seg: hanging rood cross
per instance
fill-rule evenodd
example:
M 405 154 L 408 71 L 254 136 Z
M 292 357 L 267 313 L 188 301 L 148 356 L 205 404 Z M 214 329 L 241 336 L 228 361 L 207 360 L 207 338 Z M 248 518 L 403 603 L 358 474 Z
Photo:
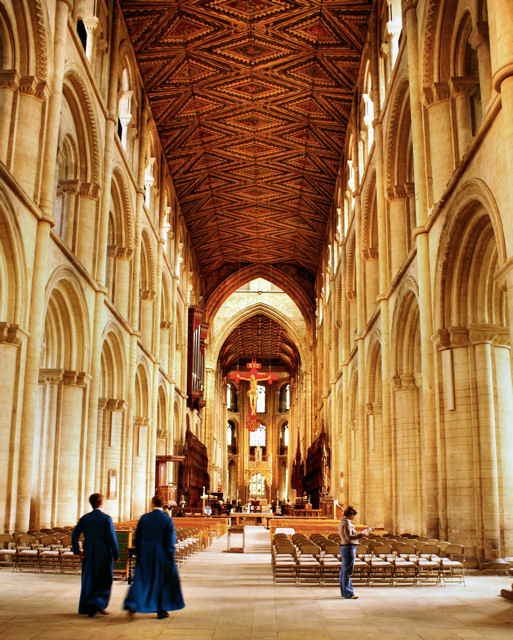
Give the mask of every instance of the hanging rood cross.
M 256 418 L 257 390 L 257 386 L 258 382 L 268 381 L 269 384 L 278 379 L 278 376 L 270 372 L 266 375 L 257 371 L 263 366 L 254 359 L 245 365 L 249 370 L 248 375 L 242 375 L 238 372 L 229 374 L 230 378 L 237 382 L 242 380 L 249 381 L 249 386 L 248 395 L 250 411 L 250 420 Z

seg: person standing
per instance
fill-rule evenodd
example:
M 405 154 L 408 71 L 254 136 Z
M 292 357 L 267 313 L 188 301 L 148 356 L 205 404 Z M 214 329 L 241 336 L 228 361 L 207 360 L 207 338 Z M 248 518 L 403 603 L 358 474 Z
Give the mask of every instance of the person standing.
M 133 582 L 124 601 L 124 608 L 132 618 L 134 612 L 149 613 L 157 612 L 157 618 L 161 619 L 169 617 L 168 611 L 178 610 L 185 607 L 180 585 L 179 577 L 174 557 L 176 537 L 173 519 L 163 512 L 163 502 L 160 496 L 153 496 L 152 501 L 152 511 L 143 515 L 139 520 L 135 533 L 135 541 L 136 563 Z
M 356 553 L 357 540 L 368 534 L 368 530 L 358 534 L 352 523 L 352 521 L 357 514 L 357 512 L 352 506 L 348 506 L 344 511 L 344 515 L 341 519 L 338 527 L 341 540 L 340 552 L 341 558 L 340 585 L 342 598 L 347 599 L 357 599 L 358 597 L 354 593 L 351 577 L 352 577 Z
M 119 557 L 118 543 L 111 517 L 103 512 L 101 508 L 103 500 L 102 495 L 94 492 L 89 498 L 93 511 L 81 517 L 72 533 L 72 550 L 74 555 L 79 555 L 82 559 L 81 590 L 78 613 L 88 615 L 93 618 L 97 613 L 104 614 L 109 601 L 113 579 L 113 564 Z M 82 554 L 79 547 L 79 538 L 82 533 L 84 538 Z

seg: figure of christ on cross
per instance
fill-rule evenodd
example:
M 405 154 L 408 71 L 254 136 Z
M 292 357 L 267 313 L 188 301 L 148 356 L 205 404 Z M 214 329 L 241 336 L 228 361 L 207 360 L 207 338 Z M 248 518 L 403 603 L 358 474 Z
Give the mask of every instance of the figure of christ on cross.
M 262 365 L 253 359 L 252 361 L 246 364 L 246 366 L 249 370 L 248 375 L 242 375 L 238 372 L 229 374 L 229 378 L 233 379 L 236 383 L 242 380 L 249 381 L 249 386 L 248 395 L 250 411 L 250 420 L 256 418 L 257 392 L 257 386 L 258 382 L 268 381 L 269 384 L 278 379 L 277 375 L 270 372 L 266 375 L 258 371 Z

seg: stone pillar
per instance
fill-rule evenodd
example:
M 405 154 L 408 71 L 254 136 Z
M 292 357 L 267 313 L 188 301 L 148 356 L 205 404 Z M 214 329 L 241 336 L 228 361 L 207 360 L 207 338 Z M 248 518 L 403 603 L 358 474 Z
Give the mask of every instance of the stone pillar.
M 431 161 L 430 166 L 432 178 L 433 199 L 435 203 L 440 199 L 453 172 L 455 159 L 455 150 L 446 148 L 448 144 L 452 144 L 453 136 L 451 118 L 450 95 L 449 86 L 445 83 L 435 83 L 433 88 L 424 91 L 424 98 L 427 105 L 427 112 L 429 127 Z M 439 153 L 441 149 L 445 149 L 443 153 Z
M 432 308 L 428 233 L 425 227 L 428 220 L 427 181 L 422 111 L 419 77 L 420 73 L 417 16 L 416 12 L 417 0 L 403 0 L 404 20 L 406 27 L 413 150 L 413 158 L 415 181 L 415 196 L 417 229 L 415 230 L 417 254 L 419 297 L 419 317 L 421 342 L 422 390 L 421 424 L 422 462 L 422 520 L 425 534 L 429 537 L 437 537 L 438 529 L 436 425 L 435 426 L 433 347 L 431 340 L 432 332 Z
M 494 383 L 494 367 L 492 349 L 492 342 L 496 336 L 495 327 L 488 327 L 484 326 L 471 328 L 469 332 L 469 340 L 474 348 L 477 400 L 478 440 L 475 444 L 478 452 L 479 466 L 478 472 L 481 486 L 482 510 L 481 516 L 483 525 L 482 539 L 483 548 L 479 551 L 485 559 L 493 559 L 499 557 L 501 545 L 499 490 L 497 440 L 495 407 L 496 403 L 496 391 Z
M 478 22 L 473 28 L 470 37 L 469 42 L 473 49 L 477 51 L 482 108 L 484 113 L 492 92 L 492 78 L 488 27 L 488 23 Z
M 132 499 L 133 455 L 133 448 L 135 389 L 135 384 L 137 361 L 138 339 L 140 335 L 138 330 L 140 277 L 140 263 L 143 209 L 145 195 L 144 188 L 145 158 L 148 129 L 148 111 L 146 107 L 142 109 L 140 127 L 140 143 L 139 147 L 137 189 L 135 219 L 134 256 L 131 295 L 132 299 L 130 323 L 132 328 L 130 339 L 129 358 L 129 366 L 127 380 L 128 395 L 124 458 L 125 475 L 123 487 L 123 504 L 121 517 L 128 520 L 133 516 L 132 509 L 134 503 Z
M 87 33 L 86 48 L 86 56 L 89 61 L 90 66 L 94 74 L 94 68 L 96 53 L 96 31 L 99 24 L 99 18 L 95 16 L 91 16 L 91 17 L 83 19 L 83 23 Z
M 513 135 L 513 6 L 512 2 L 496 1 L 489 1 L 487 4 L 490 34 L 490 47 L 493 88 L 501 94 L 501 136 L 507 142 L 501 148 L 501 152 L 504 162 L 504 171 L 501 172 L 503 177 L 497 189 L 503 189 L 505 194 L 509 190 L 509 198 L 505 198 L 505 202 L 513 202 L 513 184 L 510 178 L 513 173 L 513 146 L 511 142 Z M 503 215 L 504 234 L 506 239 L 508 256 L 512 254 L 513 222 L 510 215 Z M 509 304 L 513 306 L 513 298 L 509 297 Z M 513 330 L 513 326 L 510 322 L 510 330 Z
M 10 131 L 13 117 L 13 108 L 14 94 L 18 91 L 20 80 L 18 73 L 14 70 L 5 70 L 0 72 L 0 160 L 10 169 L 11 146 L 12 148 Z
M 389 209 L 390 227 L 393 231 L 390 234 L 390 245 L 391 273 L 392 279 L 396 276 L 408 253 L 408 240 L 406 234 L 408 227 L 405 223 L 406 221 L 406 195 L 402 187 L 397 186 L 388 193 Z
M 130 262 L 133 256 L 132 249 L 122 247 L 117 249 L 116 257 L 114 258 L 115 262 L 114 303 L 116 307 L 121 314 L 123 318 L 127 319 L 129 315 L 130 280 Z
M 54 43 L 54 67 L 48 108 L 40 204 L 43 215 L 38 223 L 36 239 L 31 292 L 29 326 L 29 336 L 26 355 L 25 382 L 23 393 L 23 409 L 20 440 L 20 458 L 17 491 L 16 529 L 27 530 L 30 526 L 30 513 L 33 484 L 33 468 L 34 442 L 41 347 L 43 335 L 44 321 L 41 311 L 44 307 L 45 290 L 47 279 L 49 244 L 55 196 L 56 160 L 64 68 L 65 48 L 68 14 L 71 7 L 71 0 L 57 0 L 55 18 Z
M 387 256 L 395 253 L 388 248 L 387 237 L 394 238 L 397 233 L 387 231 L 385 184 L 384 137 L 381 116 L 381 105 L 379 89 L 379 56 L 380 40 L 376 16 L 373 11 L 371 23 L 371 62 L 372 96 L 374 115 L 374 132 L 376 179 L 376 203 L 378 234 L 379 282 L 378 301 L 380 314 L 381 334 L 381 365 L 382 395 L 379 399 L 373 398 L 374 404 L 372 418 L 373 440 L 378 426 L 382 435 L 382 458 L 386 461 L 391 460 L 391 357 L 389 307 L 388 291 L 389 287 L 389 266 Z M 383 491 L 382 497 L 385 529 L 391 526 L 392 502 L 392 475 L 390 465 L 387 463 L 382 465 Z M 389 28 L 393 27 L 392 36 L 392 61 L 395 61 L 397 54 L 398 25 L 388 23 Z M 400 249 L 396 248 L 396 268 L 392 270 L 392 278 L 396 274 L 400 264 L 397 254 L 406 255 L 406 243 Z M 367 513 L 369 521 L 373 521 L 374 513 Z M 402 201 L 402 212 L 404 217 L 404 201 Z M 404 229 L 404 223 L 395 229 Z M 374 410 L 380 402 L 379 410 Z M 404 234 L 401 242 L 405 243 Z M 390 212 L 392 220 L 392 206 Z
M 0 511 L 0 531 L 9 531 L 14 529 L 14 523 L 16 503 L 16 495 L 14 490 L 18 473 L 21 404 L 19 395 L 23 380 L 23 355 L 26 343 L 27 335 L 18 325 L 1 322 L 0 327 L 0 360 L 2 371 L 0 378 L 0 487 L 5 500 L 3 507 Z
M 96 483 L 95 472 L 96 441 L 97 433 L 98 402 L 101 380 L 101 354 L 103 345 L 104 315 L 105 298 L 108 293 L 106 285 L 108 230 L 111 196 L 111 187 L 113 167 L 113 158 L 117 121 L 117 84 L 118 80 L 120 17 L 118 13 L 117 3 L 114 3 L 114 11 L 112 19 L 112 40 L 110 66 L 108 102 L 108 116 L 106 121 L 101 204 L 100 204 L 96 270 L 95 278 L 97 283 L 97 287 L 95 295 L 94 316 L 92 337 L 91 382 L 89 400 L 89 419 L 86 442 L 86 459 L 85 494 L 94 491 Z
M 452 94 L 455 106 L 456 116 L 457 149 L 456 156 L 459 161 L 462 158 L 466 151 L 472 139 L 473 134 L 472 127 L 471 115 L 469 107 L 469 95 L 473 92 L 476 87 L 477 82 L 474 78 L 464 77 L 452 77 L 449 82 L 449 86 Z
M 25 76 L 20 79 L 18 95 L 16 101 L 18 126 L 16 130 L 16 136 L 13 147 L 12 173 L 29 197 L 37 201 L 38 183 L 38 175 L 41 180 L 41 187 L 43 191 L 48 191 L 45 181 L 46 176 L 53 180 L 49 174 L 54 172 L 47 165 L 49 155 L 47 151 L 53 144 L 57 145 L 57 140 L 52 137 L 54 126 L 51 121 L 56 117 L 57 101 L 60 110 L 60 105 L 62 86 L 61 62 L 56 57 L 64 55 L 59 46 L 64 43 L 65 34 L 60 30 L 55 36 L 63 41 L 55 45 L 54 72 L 52 86 L 46 109 L 47 114 L 45 147 L 42 151 L 43 161 L 41 157 L 41 130 L 44 126 L 45 98 L 47 94 L 44 83 L 38 82 L 34 76 Z M 53 215 L 53 198 L 50 194 L 51 204 L 43 209 Z M 57 146 L 55 146 L 55 154 L 50 159 L 55 169 Z M 39 166 L 43 167 L 41 175 Z M 57 16 L 56 21 L 61 19 Z
M 43 422 L 41 426 L 40 454 L 39 471 L 40 469 L 39 504 L 38 513 L 36 517 L 39 527 L 48 528 L 59 525 L 52 518 L 54 500 L 55 446 L 55 439 L 57 427 L 61 420 L 58 413 L 60 408 L 63 374 L 62 370 L 47 370 L 40 372 L 40 382 L 43 386 Z
M 145 345 L 149 352 L 154 352 L 152 338 L 154 331 L 153 327 L 154 311 L 154 302 L 156 298 L 156 292 L 151 290 L 140 290 L 140 326 L 141 342 Z
M 55 484 L 56 488 L 55 501 L 55 521 L 63 525 L 71 525 L 76 523 L 77 517 L 81 514 L 83 501 L 77 499 L 83 487 L 83 474 L 85 459 L 83 432 L 83 426 L 86 416 L 87 375 L 82 372 L 66 371 L 63 375 L 60 420 L 56 425 L 56 447 Z
M 364 281 L 364 261 L 362 231 L 363 223 L 362 218 L 359 169 L 361 162 L 357 140 L 355 135 L 353 141 L 353 158 L 355 189 L 354 193 L 355 211 L 355 255 L 356 277 L 357 331 L 356 341 L 357 349 L 358 374 L 356 422 L 353 426 L 351 437 L 352 441 L 351 452 L 356 446 L 357 454 L 356 458 L 350 463 L 351 475 L 349 479 L 350 499 L 352 503 L 356 503 L 360 512 L 365 513 L 365 495 L 362 489 L 362 480 L 365 476 L 365 468 L 363 454 L 362 428 L 365 423 L 365 374 L 366 370 L 365 353 L 365 342 L 363 337 L 366 325 L 365 306 L 366 299 Z M 353 124 L 354 130 L 358 132 L 358 124 L 355 118 Z
M 80 192 L 78 196 L 78 206 L 76 210 L 76 216 L 74 228 L 75 238 L 72 247 L 74 247 L 77 256 L 89 273 L 93 273 L 94 250 L 94 246 L 90 239 L 95 236 L 98 207 L 98 198 L 100 187 L 97 183 L 82 183 L 80 186 Z M 105 256 L 101 261 L 104 265 L 106 261 L 106 246 L 107 240 L 102 237 L 100 239 L 103 244 L 99 244 L 95 247 L 97 252 L 105 252 Z M 110 182 L 108 183 L 109 189 L 103 196 L 110 202 Z M 105 276 L 102 282 L 102 285 L 105 281 Z

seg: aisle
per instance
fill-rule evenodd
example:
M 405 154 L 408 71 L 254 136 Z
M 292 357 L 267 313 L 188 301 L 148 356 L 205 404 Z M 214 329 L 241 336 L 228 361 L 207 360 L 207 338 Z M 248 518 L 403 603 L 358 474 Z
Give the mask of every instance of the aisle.
M 359 588 L 359 600 L 341 600 L 338 587 L 315 587 L 304 585 L 274 585 L 270 566 L 269 533 L 262 527 L 247 526 L 246 531 L 246 549 L 243 554 L 226 552 L 226 535 L 205 551 L 194 556 L 179 568 L 187 608 L 161 621 L 152 614 L 137 614 L 131 623 L 121 608 L 127 589 L 126 582 L 115 581 L 108 616 L 91 619 L 76 614 L 80 585 L 80 576 L 43 575 L 0 570 L 0 635 L 3 640 L 151 640 L 155 638 L 187 640 L 339 640 L 344 636 L 356 640 L 511 640 L 513 625 L 513 604 L 497 596 L 500 589 L 511 585 L 511 577 L 468 577 L 467 586 L 381 587 Z

